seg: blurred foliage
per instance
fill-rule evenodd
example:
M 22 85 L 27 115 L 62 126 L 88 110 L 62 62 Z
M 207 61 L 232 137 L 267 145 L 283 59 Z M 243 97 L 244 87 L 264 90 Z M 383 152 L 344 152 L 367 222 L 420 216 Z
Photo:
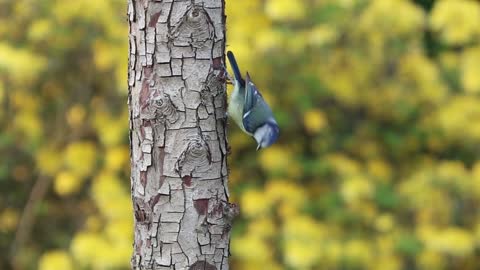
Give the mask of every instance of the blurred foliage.
M 248 70 L 275 112 L 281 127 L 280 143 L 256 153 L 254 142 L 231 124 L 229 137 L 232 147 L 230 184 L 233 201 L 240 202 L 242 215 L 234 226 L 232 245 L 232 269 L 383 269 L 479 269 L 480 225 L 480 121 L 480 0 L 227 0 L 229 49 L 235 52 L 243 70 Z M 0 164 L 0 252 L 0 269 L 128 269 L 131 251 L 133 218 L 129 192 L 128 112 L 126 104 L 127 49 L 126 1 L 122 0 L 33 1 L 29 0 L 0 0 L 0 102 L 4 109 L 0 111 L 0 149 L 3 158 Z M 32 209 L 36 219 L 32 231 L 13 259 L 8 256 L 31 189 L 44 176 L 52 181 L 47 196 Z

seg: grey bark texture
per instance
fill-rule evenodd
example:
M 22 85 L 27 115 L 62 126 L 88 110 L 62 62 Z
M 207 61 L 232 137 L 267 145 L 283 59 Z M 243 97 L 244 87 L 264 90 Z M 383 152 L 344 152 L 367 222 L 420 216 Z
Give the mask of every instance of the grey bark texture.
M 129 60 L 129 94 L 131 161 L 131 184 L 135 221 L 134 249 L 131 262 L 133 269 L 228 269 L 229 243 L 231 221 L 238 211 L 236 206 L 228 202 L 227 171 L 226 108 L 226 89 L 224 64 L 225 30 L 224 0 L 128 0 L 128 11 L 130 51 Z

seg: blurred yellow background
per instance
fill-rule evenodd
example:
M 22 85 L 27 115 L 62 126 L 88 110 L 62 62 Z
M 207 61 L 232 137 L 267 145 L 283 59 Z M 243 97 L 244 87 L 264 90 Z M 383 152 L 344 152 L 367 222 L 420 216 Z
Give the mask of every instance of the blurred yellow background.
M 273 109 L 281 127 L 280 141 L 272 147 L 256 153 L 254 140 L 246 136 L 234 125 L 230 125 L 229 139 L 232 146 L 230 184 L 232 200 L 240 204 L 241 216 L 233 226 L 231 269 L 325 269 L 351 270 L 480 269 L 480 52 L 480 0 L 227 0 L 228 48 L 236 53 L 241 68 L 249 72 Z M 128 269 L 131 252 L 133 217 L 130 198 L 127 90 L 128 29 L 126 22 L 126 0 L 85 0 L 67 1 L 0 0 L 0 141 L 0 269 Z M 25 212 L 24 207 L 30 197 L 31 210 Z

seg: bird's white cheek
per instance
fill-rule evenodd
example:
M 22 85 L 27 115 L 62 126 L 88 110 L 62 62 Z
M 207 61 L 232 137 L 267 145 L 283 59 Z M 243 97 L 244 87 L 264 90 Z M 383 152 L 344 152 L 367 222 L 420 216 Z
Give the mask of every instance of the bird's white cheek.
M 262 126 L 256 130 L 254 134 L 254 138 L 256 139 L 257 143 L 262 145 L 263 148 L 267 142 L 267 140 L 265 140 L 266 136 L 268 136 L 268 131 L 269 133 L 268 127 L 265 125 Z

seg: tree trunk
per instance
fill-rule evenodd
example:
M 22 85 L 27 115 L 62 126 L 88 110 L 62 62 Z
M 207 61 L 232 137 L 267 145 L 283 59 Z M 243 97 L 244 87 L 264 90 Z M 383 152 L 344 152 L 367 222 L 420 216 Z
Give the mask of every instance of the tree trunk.
M 228 204 L 227 174 L 226 107 L 226 92 L 224 64 L 225 30 L 224 0 L 183 1 L 179 0 L 128 0 L 128 18 L 130 27 L 129 86 L 130 130 L 132 176 L 131 183 L 135 220 L 135 238 L 131 269 L 228 269 L 229 243 L 231 220 L 238 210 L 234 204 Z

